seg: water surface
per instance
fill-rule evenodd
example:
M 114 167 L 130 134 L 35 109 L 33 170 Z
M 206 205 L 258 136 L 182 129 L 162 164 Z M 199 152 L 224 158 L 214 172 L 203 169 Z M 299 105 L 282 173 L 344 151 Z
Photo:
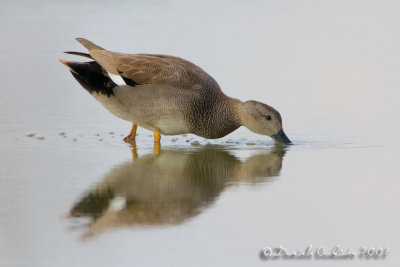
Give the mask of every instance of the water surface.
M 399 262 L 398 168 L 399 134 L 399 68 L 398 1 L 251 1 L 200 1 L 119 1 L 115 3 L 104 1 L 1 1 L 0 6 L 0 84 L 2 95 L 0 99 L 0 266 L 261 266 L 269 265 L 334 266 L 397 266 Z M 241 128 L 223 139 L 207 140 L 195 136 L 163 137 L 160 155 L 153 154 L 152 133 L 139 129 L 136 150 L 121 140 L 130 130 L 130 124 L 116 118 L 105 110 L 80 87 L 58 59 L 78 59 L 61 53 L 70 50 L 84 51 L 74 37 L 85 37 L 108 49 L 134 53 L 161 53 L 179 56 L 193 61 L 213 76 L 226 94 L 243 100 L 254 99 L 275 106 L 283 116 L 285 131 L 295 144 L 287 148 L 275 147 L 270 139 Z M 278 260 L 271 262 L 261 260 L 258 254 L 263 247 L 282 245 L 291 250 L 305 249 L 309 244 L 331 248 L 336 245 L 357 250 L 361 246 L 390 247 L 391 252 L 385 260 Z

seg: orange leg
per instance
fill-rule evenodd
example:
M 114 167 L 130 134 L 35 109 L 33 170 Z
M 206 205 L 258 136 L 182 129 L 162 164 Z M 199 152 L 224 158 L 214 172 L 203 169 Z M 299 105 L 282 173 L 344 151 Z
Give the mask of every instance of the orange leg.
M 154 146 L 154 154 L 155 156 L 159 156 L 160 154 L 160 149 L 161 151 L 160 144 L 161 143 L 155 143 Z
M 137 160 L 138 158 L 137 150 L 135 141 L 131 143 L 132 147 L 132 154 L 133 160 Z
M 155 129 L 154 134 L 154 142 L 156 143 L 160 143 L 160 139 L 161 139 L 160 133 L 158 129 Z
M 154 155 L 158 156 L 160 153 L 160 140 L 161 138 L 160 133 L 158 129 L 157 128 L 154 132 Z
M 133 124 L 132 127 L 130 134 L 124 138 L 124 141 L 128 143 L 131 143 L 135 141 L 135 138 L 137 129 L 137 125 L 135 124 Z

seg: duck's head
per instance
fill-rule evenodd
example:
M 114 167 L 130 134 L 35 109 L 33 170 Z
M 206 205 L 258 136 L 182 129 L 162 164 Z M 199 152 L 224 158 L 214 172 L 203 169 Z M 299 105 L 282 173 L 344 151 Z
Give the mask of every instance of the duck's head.
M 286 135 L 282 127 L 282 118 L 279 112 L 272 107 L 257 101 L 251 100 L 245 102 L 241 104 L 240 111 L 240 116 L 241 124 L 246 127 L 250 130 L 258 134 L 270 136 L 270 137 L 279 142 L 286 144 L 290 144 L 291 142 L 289 138 Z

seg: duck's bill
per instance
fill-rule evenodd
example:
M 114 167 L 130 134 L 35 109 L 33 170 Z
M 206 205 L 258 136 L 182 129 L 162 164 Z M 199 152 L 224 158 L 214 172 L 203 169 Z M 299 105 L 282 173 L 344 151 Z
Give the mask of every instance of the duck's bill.
M 276 134 L 271 136 L 273 139 L 279 142 L 286 144 L 291 144 L 291 141 L 290 140 L 286 135 L 283 130 L 281 130 Z

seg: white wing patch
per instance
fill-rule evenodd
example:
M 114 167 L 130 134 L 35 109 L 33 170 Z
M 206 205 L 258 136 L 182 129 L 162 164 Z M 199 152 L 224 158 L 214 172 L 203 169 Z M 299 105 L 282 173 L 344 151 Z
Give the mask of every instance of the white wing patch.
M 116 211 L 120 211 L 124 209 L 126 205 L 126 198 L 121 196 L 115 196 L 111 201 L 109 205 L 108 210 Z
M 125 81 L 123 79 L 120 75 L 113 74 L 109 72 L 107 72 L 108 75 L 113 82 L 120 86 L 122 85 L 126 85 Z

